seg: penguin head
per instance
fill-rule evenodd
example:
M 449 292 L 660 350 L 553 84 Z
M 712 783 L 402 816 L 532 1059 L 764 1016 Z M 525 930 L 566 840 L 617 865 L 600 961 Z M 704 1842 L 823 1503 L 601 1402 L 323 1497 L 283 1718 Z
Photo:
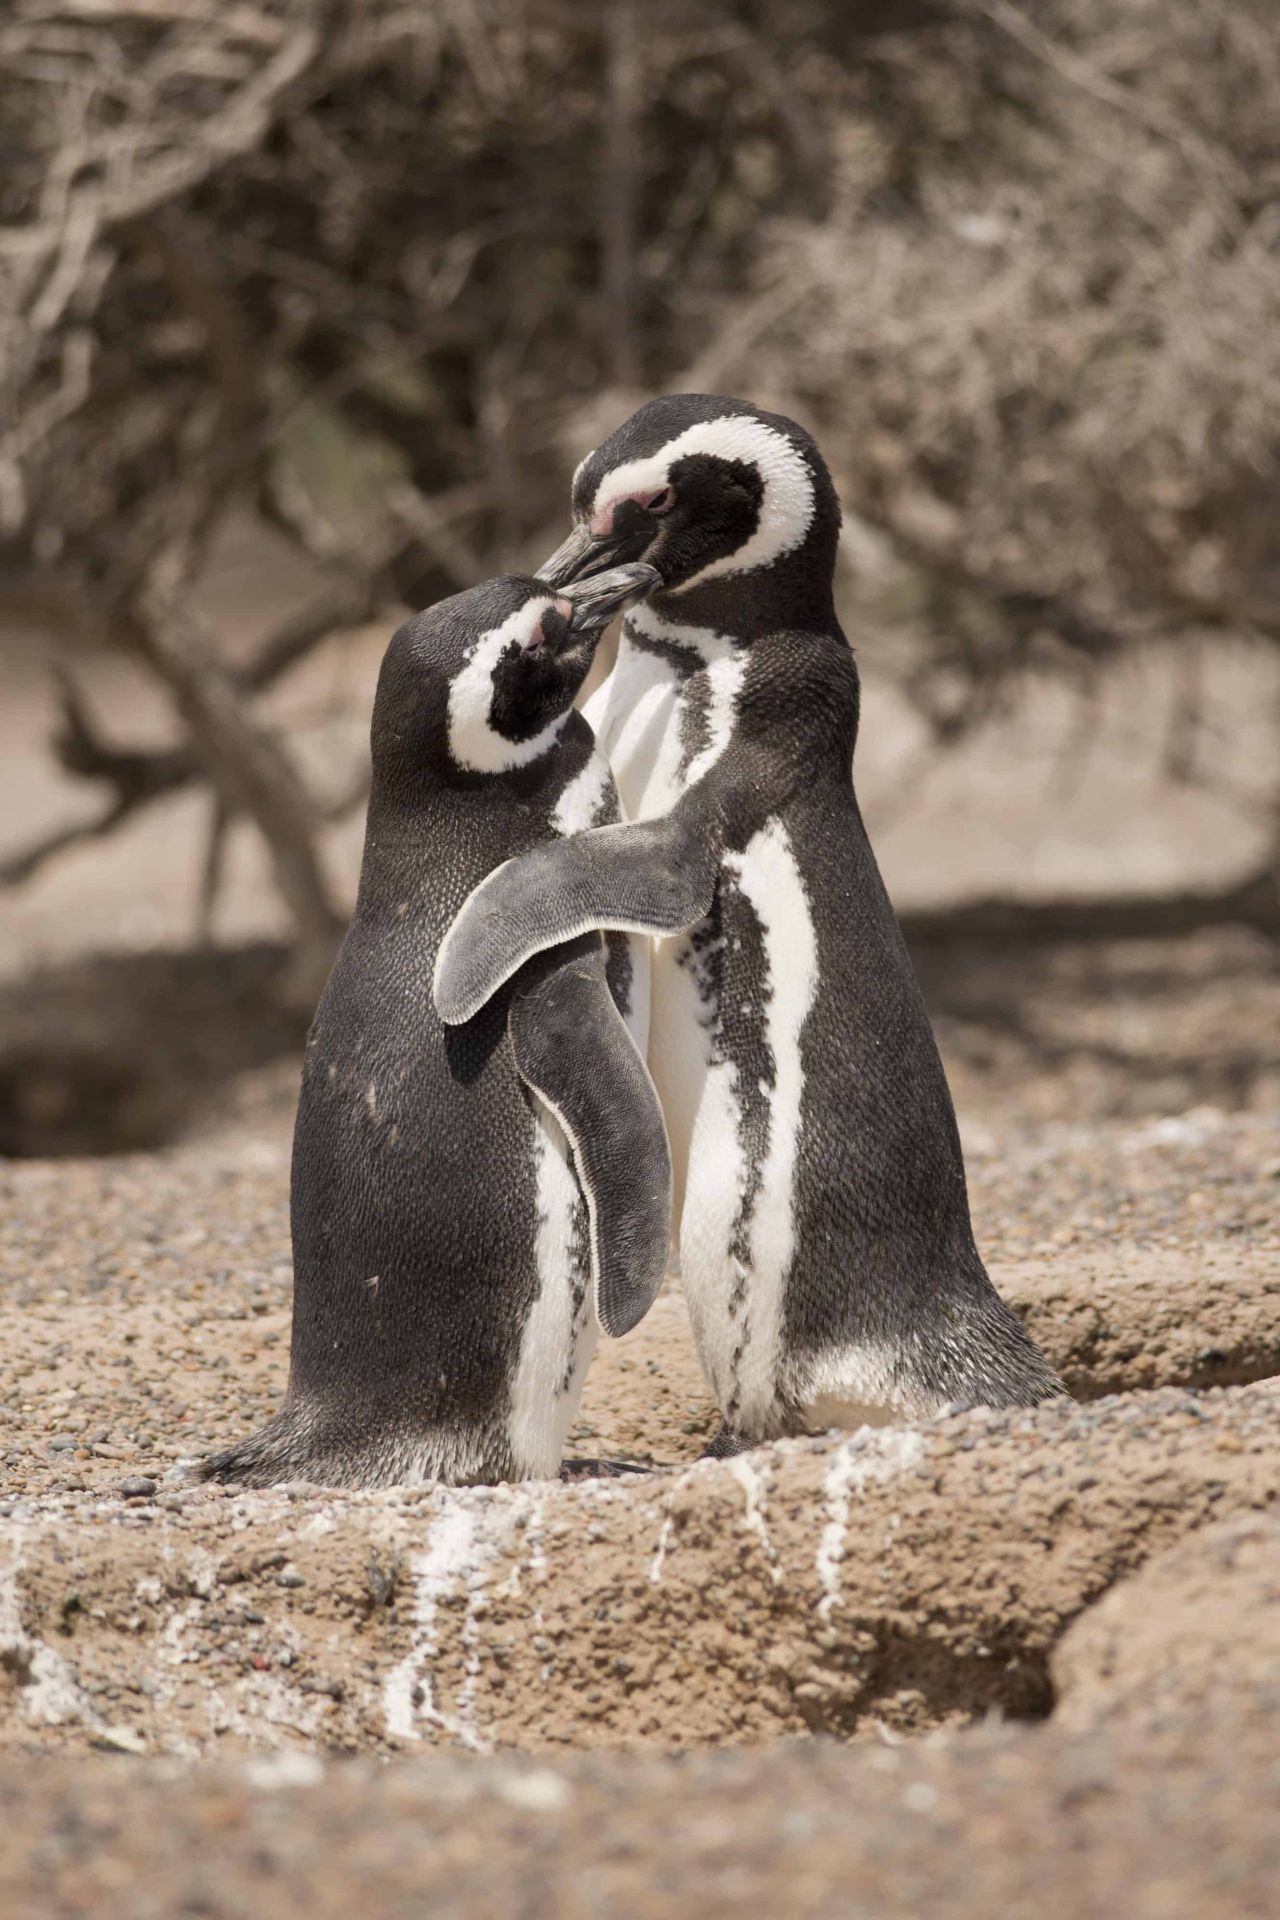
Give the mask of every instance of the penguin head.
M 649 401 L 581 462 L 572 483 L 575 530 L 540 570 L 539 577 L 559 589 L 621 562 L 643 560 L 657 570 L 661 594 L 686 595 L 717 582 L 756 591 L 780 571 L 819 583 L 828 606 L 841 513 L 830 474 L 811 436 L 794 422 L 735 399 L 685 393 Z
M 372 747 L 375 774 L 405 768 L 446 778 L 455 773 L 500 775 L 528 765 L 554 747 L 590 665 L 601 632 L 629 594 L 650 588 L 656 577 L 649 566 L 635 564 L 614 568 L 558 593 L 532 577 L 501 576 L 440 602 L 406 622 L 394 636 L 383 662 L 374 709 Z

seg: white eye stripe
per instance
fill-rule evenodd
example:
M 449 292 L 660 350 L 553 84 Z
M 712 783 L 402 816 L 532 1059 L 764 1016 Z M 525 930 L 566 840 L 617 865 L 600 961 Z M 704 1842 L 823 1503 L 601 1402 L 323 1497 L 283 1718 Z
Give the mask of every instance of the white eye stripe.
M 531 738 L 521 741 L 508 739 L 493 728 L 490 719 L 494 691 L 492 676 L 499 659 L 513 642 L 526 647 L 544 614 L 555 605 L 554 597 L 549 595 L 530 598 L 496 627 L 480 634 L 464 666 L 448 685 L 448 738 L 450 754 L 457 765 L 479 773 L 498 773 L 528 764 L 553 746 L 567 718 L 569 707 Z
M 764 489 L 757 528 L 738 550 L 712 560 L 674 592 L 711 577 L 763 568 L 802 543 L 812 524 L 815 504 L 812 474 L 802 454 L 787 436 L 750 415 L 729 415 L 692 425 L 652 455 L 625 463 L 603 476 L 589 510 L 591 519 L 620 499 L 641 492 L 658 492 L 670 484 L 671 465 L 687 454 L 704 453 L 753 465 L 760 475 Z

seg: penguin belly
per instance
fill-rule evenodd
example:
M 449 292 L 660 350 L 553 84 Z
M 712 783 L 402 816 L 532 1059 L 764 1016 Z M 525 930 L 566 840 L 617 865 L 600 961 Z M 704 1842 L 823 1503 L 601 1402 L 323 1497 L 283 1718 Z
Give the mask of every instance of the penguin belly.
M 667 658 L 629 645 L 624 634 L 614 669 L 583 708 L 601 753 L 606 755 L 625 820 L 636 821 L 665 813 L 679 796 L 680 682 Z M 678 959 L 687 940 L 657 941 L 629 935 L 633 963 L 634 1003 L 625 1017 L 646 1058 L 661 1102 L 671 1148 L 673 1180 L 673 1231 L 677 1248 L 693 1113 L 696 1107 L 701 1047 L 697 1032 L 696 993 Z
M 728 1426 L 759 1441 L 794 1429 L 796 1410 L 788 1389 L 784 1307 L 797 1243 L 796 1166 L 802 1147 L 803 1069 L 800 1042 L 817 987 L 817 941 L 806 888 L 785 825 L 772 819 L 736 854 L 726 854 L 714 912 L 700 936 L 689 971 L 701 984 L 704 1006 L 702 1083 L 691 1133 L 686 1200 L 681 1223 L 681 1268 L 698 1352 Z
M 609 950 L 608 977 L 613 997 L 641 1057 L 645 1057 L 650 1031 L 651 997 L 651 942 L 645 935 L 614 933 L 606 935 Z M 551 829 L 563 838 L 600 826 L 618 823 L 623 818 L 618 792 L 608 760 L 597 742 L 579 773 L 565 786 L 550 816 Z M 607 680 L 592 698 L 607 695 L 609 684 Z
M 652 941 L 648 1062 L 663 1108 L 671 1147 L 679 1266 L 699 1358 L 728 1426 L 756 1441 L 807 1429 L 880 1423 L 895 1415 L 857 1390 L 868 1383 L 866 1366 L 836 1364 L 810 1385 L 810 1367 L 797 1367 L 785 1344 L 785 1305 L 801 1225 L 796 1190 L 796 1158 L 803 1150 L 801 1036 L 817 990 L 817 939 L 808 891 L 786 827 L 774 818 L 724 863 L 712 914 L 685 935 Z M 739 657 L 719 651 L 699 672 L 682 677 L 667 658 L 627 643 L 625 635 L 614 671 L 594 697 L 593 719 L 629 820 L 663 815 L 715 763 L 732 739 L 732 709 L 742 670 Z
M 538 1285 L 524 1324 L 518 1359 L 510 1390 L 505 1432 L 517 1476 L 544 1480 L 557 1474 L 598 1338 L 598 1324 L 592 1310 L 586 1208 L 573 1168 L 565 1133 L 545 1103 L 531 1092 L 536 1209 L 534 1245 Z

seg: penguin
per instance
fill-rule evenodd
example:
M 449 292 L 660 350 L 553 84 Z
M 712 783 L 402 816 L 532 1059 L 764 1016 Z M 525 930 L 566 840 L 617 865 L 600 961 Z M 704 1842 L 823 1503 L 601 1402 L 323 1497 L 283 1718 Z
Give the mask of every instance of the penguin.
M 435 605 L 398 629 L 382 663 L 371 723 L 372 780 L 357 906 L 307 1039 L 290 1180 L 295 1284 L 289 1381 L 284 1407 L 259 1433 L 206 1461 L 198 1478 L 260 1487 L 285 1479 L 359 1487 L 437 1481 L 462 1485 L 556 1476 L 598 1330 L 620 1336 L 645 1314 L 663 1278 L 671 1225 L 671 1164 L 659 1103 L 643 1059 L 647 953 L 592 931 L 536 956 L 466 1024 L 445 1029 L 431 1007 L 430 980 L 438 943 L 470 889 L 500 862 L 558 836 L 619 819 L 616 791 L 587 724 L 572 706 L 604 625 L 650 568 L 626 565 L 559 595 L 533 578 L 501 577 Z
M 433 984 L 445 1020 L 468 1019 L 518 966 L 547 945 L 602 927 L 655 936 L 649 1061 L 665 1111 L 675 1162 L 680 1264 L 698 1355 L 723 1417 L 711 1453 L 728 1454 L 785 1435 L 932 1416 L 950 1407 L 1033 1404 L 1065 1390 L 991 1282 L 975 1245 L 955 1112 L 925 1006 L 863 823 L 851 776 L 860 710 L 859 675 L 833 604 L 840 508 L 830 474 L 811 436 L 791 420 L 721 396 L 679 395 L 650 401 L 580 464 L 573 481 L 574 530 L 539 574 L 560 589 L 600 568 L 643 558 L 660 581 L 625 617 L 617 664 L 589 710 L 630 818 L 530 852 L 479 885 L 441 945 Z

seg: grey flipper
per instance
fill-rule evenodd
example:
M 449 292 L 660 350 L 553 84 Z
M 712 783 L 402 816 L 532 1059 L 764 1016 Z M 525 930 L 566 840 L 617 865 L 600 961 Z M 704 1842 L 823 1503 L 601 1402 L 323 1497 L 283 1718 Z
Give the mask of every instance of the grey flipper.
M 708 912 L 717 880 L 721 847 L 718 823 L 699 809 L 678 805 L 672 813 L 657 820 L 597 828 L 533 849 L 495 869 L 467 898 L 441 944 L 434 973 L 434 1001 L 441 1018 L 452 1025 L 467 1021 L 532 954 L 598 928 L 669 936 L 687 930 Z
M 635 1326 L 651 1306 L 664 1276 L 671 1227 L 672 1169 L 666 1131 L 653 1082 L 608 989 L 604 943 L 596 936 L 577 942 L 570 956 L 549 955 L 516 984 L 509 1011 L 508 1029 L 519 1074 L 552 1111 L 566 1132 L 587 1204 L 597 1316 L 604 1331 L 615 1338 Z

